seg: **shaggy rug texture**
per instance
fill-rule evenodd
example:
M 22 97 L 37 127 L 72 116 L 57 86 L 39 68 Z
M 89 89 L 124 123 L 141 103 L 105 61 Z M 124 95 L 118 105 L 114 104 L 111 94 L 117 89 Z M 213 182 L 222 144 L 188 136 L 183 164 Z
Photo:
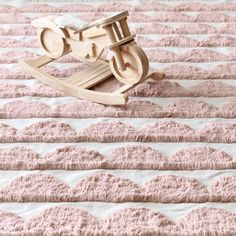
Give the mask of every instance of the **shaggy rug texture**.
M 219 236 L 236 234 L 236 76 L 236 1 L 140 1 L 131 0 L 121 3 L 110 3 L 86 1 L 86 3 L 50 2 L 18 5 L 0 5 L 0 145 L 0 235 L 171 235 L 199 235 Z M 89 22 L 121 10 L 129 10 L 130 15 L 128 19 L 131 31 L 137 34 L 137 41 L 147 54 L 152 68 L 163 70 L 166 74 L 166 79 L 162 81 L 148 81 L 130 91 L 130 101 L 122 106 L 106 106 L 70 97 L 41 83 L 35 78 L 24 73 L 16 63 L 22 58 L 34 58 L 42 54 L 37 41 L 36 31 L 29 23 L 40 16 L 68 14 L 74 15 L 85 21 Z M 44 68 L 51 74 L 62 77 L 68 76 L 83 68 L 82 63 L 68 55 Z M 107 85 L 95 87 L 99 91 L 120 86 L 112 81 L 107 81 Z

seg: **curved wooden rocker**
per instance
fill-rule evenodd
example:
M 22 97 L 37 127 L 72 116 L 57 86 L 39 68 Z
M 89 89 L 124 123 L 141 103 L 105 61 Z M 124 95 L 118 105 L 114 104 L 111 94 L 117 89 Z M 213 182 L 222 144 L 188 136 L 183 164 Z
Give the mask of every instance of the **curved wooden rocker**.
M 134 87 L 148 79 L 163 79 L 165 75 L 161 72 L 150 72 L 148 60 L 145 53 L 134 41 L 135 35 L 131 35 L 126 20 L 129 12 L 125 11 L 118 14 L 82 26 L 77 24 L 78 19 L 66 16 L 51 16 L 38 19 L 31 22 L 34 26 L 40 28 L 39 33 L 39 37 L 40 45 L 46 55 L 30 61 L 25 60 L 20 62 L 21 66 L 28 72 L 44 83 L 69 95 L 99 103 L 117 105 L 126 103 L 128 100 L 127 92 Z M 88 67 L 63 80 L 52 76 L 39 68 L 68 53 L 86 63 Z M 103 82 L 111 76 L 113 76 L 123 84 L 119 89 L 113 92 L 107 93 L 90 90 L 93 86 Z M 109 60 L 101 59 L 101 55 L 105 49 L 111 50 L 113 56 Z

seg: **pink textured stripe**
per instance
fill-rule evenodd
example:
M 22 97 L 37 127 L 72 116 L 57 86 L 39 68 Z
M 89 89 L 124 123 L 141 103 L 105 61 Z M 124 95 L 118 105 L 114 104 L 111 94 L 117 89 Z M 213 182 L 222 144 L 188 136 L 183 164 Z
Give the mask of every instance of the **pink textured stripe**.
M 77 136 L 75 131 L 70 127 L 70 125 L 63 123 L 51 121 L 46 121 L 42 122 L 38 122 L 26 127 L 20 132 L 20 136 L 19 139 L 21 139 L 25 141 L 27 141 L 30 136 L 32 138 L 30 138 L 32 142 L 37 142 L 37 140 L 41 140 L 43 142 L 48 142 L 46 141 L 53 142 L 61 140 L 68 141 L 69 141 L 74 139 L 75 141 Z
M 31 175 L 18 177 L 17 179 L 12 181 L 10 185 L 0 190 L 0 199 L 4 201 L 4 200 L 9 201 L 18 201 L 23 202 L 31 200 L 32 201 L 63 201 L 67 200 L 70 190 L 69 186 L 53 176 L 40 174 L 33 174 Z M 19 194 L 14 194 L 13 191 L 14 191 Z
M 29 51 L 14 51 L 16 50 L 13 51 L 0 53 L 0 63 L 17 63 L 20 59 L 25 58 L 31 59 L 35 59 L 38 55 Z
M 166 76 L 168 79 L 186 79 L 190 80 L 209 79 L 235 79 L 236 65 L 234 62 L 233 63 L 221 64 L 215 66 L 211 69 L 207 70 L 201 69 L 199 67 L 181 64 L 175 64 L 168 66 L 165 68 Z M 197 56 L 195 56 L 195 59 L 197 59 Z M 189 60 L 193 60 L 190 57 Z M 229 55 L 230 57 L 233 55 Z M 201 60 L 200 57 L 199 60 Z
M 205 39 L 200 40 L 194 39 L 188 36 L 179 35 L 167 36 L 163 36 L 159 39 L 153 40 L 149 38 L 142 35 L 138 35 L 136 41 L 137 39 L 138 44 L 143 47 L 235 47 L 236 45 L 236 39 L 232 37 L 225 35 L 215 34 L 217 35 L 213 35 L 209 36 Z
M 140 34 L 236 34 L 235 25 L 235 23 L 223 23 L 221 28 L 217 28 L 212 25 L 205 23 L 190 23 L 182 24 L 177 28 L 172 28 L 171 26 L 167 26 L 163 24 L 154 22 L 156 23 L 147 23 L 137 27 L 135 31 Z
M 16 12 L 16 10 L 17 8 L 13 6 L 9 5 L 1 4 L 0 7 L 0 12 L 3 13 L 9 13 Z
M 86 149 L 74 146 L 64 146 L 59 148 L 54 151 L 42 156 L 30 149 L 19 147 L 0 149 L 0 169 L 4 170 L 13 169 L 19 170 L 24 169 L 30 169 L 28 170 L 39 169 L 45 170 L 48 169 L 66 169 L 71 170 L 82 169 L 148 169 L 177 170 L 214 169 L 236 169 L 236 159 L 224 152 L 207 146 L 201 147 L 195 147 L 181 150 L 169 157 L 150 147 L 125 145 L 119 148 L 113 149 L 105 155 L 102 155 L 98 152 L 90 149 Z
M 147 195 L 142 187 L 140 187 L 136 184 L 128 179 L 123 178 L 114 176 L 110 174 L 105 173 L 101 173 L 93 176 L 89 176 L 80 181 L 71 191 L 72 200 L 79 201 L 110 201 L 115 202 L 138 201 L 145 201 Z
M 231 193 L 236 191 L 236 176 L 228 176 L 226 177 L 222 177 L 211 186 L 211 191 L 212 195 L 211 197 L 213 201 L 219 201 L 223 202 L 234 201 L 234 202 L 236 201 L 236 197 Z
M 66 234 L 71 234 L 72 232 L 76 232 L 80 235 L 79 231 L 86 232 L 89 228 L 93 227 L 98 224 L 97 220 L 85 210 L 77 208 L 68 207 L 59 207 L 49 208 L 44 211 L 38 216 L 32 218 L 25 222 L 24 227 L 24 232 L 30 232 L 35 233 L 38 235 L 43 234 L 52 235 L 53 233 Z
M 5 84 L 0 84 L 0 97 L 3 98 L 12 98 L 25 96 L 29 96 L 48 97 L 54 97 L 63 96 L 63 93 L 57 90 L 43 84 L 36 86 L 32 89 L 25 85 L 21 84 L 9 84 L 3 83 Z
M 45 114 L 47 114 L 46 117 L 53 117 L 53 112 L 54 111 L 50 112 L 50 107 L 42 103 L 38 102 L 28 102 L 20 101 L 10 102 L 10 106 L 4 105 L 3 109 L 1 110 L 0 108 L 0 114 L 2 114 L 3 116 L 4 110 L 11 113 L 12 112 L 16 113 L 15 114 L 14 116 L 8 116 L 8 118 L 14 118 L 12 117 L 18 118 L 22 117 L 26 118 L 33 117 L 45 117 L 44 113 Z M 24 109 L 26 110 L 22 110 L 22 108 Z
M 0 189 L 0 202 L 53 202 L 93 201 L 114 202 L 149 202 L 172 203 L 185 203 L 208 202 L 212 201 L 217 202 L 235 202 L 236 197 L 235 184 L 236 176 L 221 177 L 213 184 L 209 190 L 198 182 L 195 178 L 173 175 L 163 175 L 155 177 L 145 183 L 141 186 L 128 179 L 120 177 L 107 173 L 101 173 L 85 177 L 77 183 L 74 187 L 70 187 L 56 177 L 46 174 L 34 174 L 18 177 L 5 186 Z
M 169 26 L 166 25 L 161 22 L 160 23 L 154 22 L 151 23 L 147 22 L 141 25 L 135 26 L 130 26 L 132 33 L 145 34 L 199 34 L 236 34 L 236 27 L 235 22 L 221 23 L 222 26 L 218 28 L 210 24 L 206 23 L 184 23 L 180 24 L 177 28 Z M 31 25 L 27 24 L 26 25 L 12 26 L 9 28 L 5 29 L 0 27 L 0 34 L 1 36 L 14 35 L 36 35 L 36 30 Z
M 161 106 L 154 103 L 140 100 L 135 101 L 131 101 L 124 105 L 112 107 L 81 100 L 76 102 L 57 105 L 51 107 L 41 102 L 37 102 L 31 101 L 31 102 L 19 100 L 7 103 L 0 108 L 0 112 L 1 118 L 45 118 L 50 117 L 83 118 L 110 117 L 114 117 L 155 118 L 173 117 L 182 118 L 193 118 L 197 117 L 202 118 L 220 117 L 225 118 L 236 118 L 236 102 L 233 100 L 221 106 L 217 107 L 201 101 L 186 99 L 183 100 L 178 100 L 175 102 L 165 106 Z M 24 95 L 24 90 L 22 92 Z
M 0 36 L 11 36 L 9 35 L 13 36 L 16 35 L 17 37 L 17 35 L 21 36 L 30 35 L 36 35 L 36 31 L 34 27 L 32 25 L 28 24 L 26 25 L 12 26 L 6 29 L 0 27 Z
M 219 123 L 214 123 L 201 129 L 197 131 L 196 130 L 196 134 L 203 138 L 207 136 L 208 141 L 221 142 L 221 138 L 217 135 L 220 134 L 225 137 L 224 138 L 225 140 L 227 139 L 229 143 L 231 141 L 229 140 L 234 140 L 236 137 L 236 124 L 231 124 L 223 123 L 225 124 Z
M 20 47 L 29 48 L 38 48 L 38 41 L 37 43 L 36 38 L 30 39 L 21 39 L 21 40 L 9 38 L 10 37 L 1 36 L 0 39 L 0 47 L 5 48 L 22 48 Z
M 86 210 L 74 207 L 62 206 L 48 208 L 32 217 L 24 220 L 13 212 L 0 211 L 0 235 L 169 235 L 195 235 L 224 236 L 234 235 L 236 231 L 236 214 L 221 209 L 213 208 L 195 208 L 175 223 L 160 213 L 144 208 L 122 208 L 124 202 L 153 202 L 158 211 L 159 203 L 201 203 L 206 202 L 236 203 L 236 176 L 232 174 L 219 176 L 209 185 L 205 186 L 195 175 L 187 176 L 177 175 L 178 170 L 191 170 L 236 169 L 236 156 L 208 146 L 190 146 L 183 144 L 184 148 L 169 156 L 156 149 L 137 143 L 136 145 L 120 144 L 118 148 L 113 148 L 104 154 L 97 151 L 76 146 L 59 145 L 57 149 L 43 155 L 35 148 L 31 150 L 20 144 L 0 150 L 0 170 L 49 170 L 45 175 L 38 171 L 32 174 L 13 176 L 11 182 L 2 184 L 0 191 L 0 202 L 44 202 L 61 202 L 93 201 L 96 208 L 98 201 L 116 203 L 119 210 L 99 219 L 91 215 Z M 41 84 L 35 86 L 34 78 L 9 64 L 17 63 L 19 59 L 36 57 L 38 53 L 32 53 L 37 44 L 35 39 L 36 31 L 28 22 L 42 16 L 57 14 L 72 13 L 86 21 L 93 21 L 111 12 L 129 10 L 131 27 L 131 32 L 138 34 L 137 41 L 143 47 L 151 62 L 162 63 L 161 68 L 166 74 L 166 80 L 159 82 L 146 82 L 130 91 L 129 95 L 144 97 L 213 97 L 236 96 L 236 91 L 233 80 L 228 85 L 226 79 L 235 80 L 236 68 L 236 46 L 235 42 L 236 28 L 236 3 L 232 1 L 226 2 L 177 2 L 173 4 L 166 2 L 143 2 L 137 3 L 111 3 L 91 4 L 69 3 L 54 5 L 50 3 L 27 4 L 19 7 L 0 5 L 0 47 L 4 48 L 0 54 L 0 69 L 1 79 L 31 80 L 21 84 L 11 81 L 0 84 L 0 98 L 10 98 L 26 96 L 41 97 L 64 97 L 63 93 Z M 70 126 L 70 122 L 46 121 L 42 118 L 58 117 L 77 118 L 113 117 L 148 118 L 214 118 L 236 118 L 236 105 L 234 100 L 216 106 L 204 100 L 178 99 L 166 105 L 161 105 L 139 99 L 120 106 L 111 107 L 80 100 L 74 103 L 66 102 L 52 106 L 50 98 L 47 104 L 36 98 L 29 100 L 25 98 L 17 101 L 13 99 L 0 107 L 0 117 L 5 119 L 40 118 L 19 129 L 13 128 L 15 120 L 0 124 L 0 142 L 87 142 L 125 142 L 129 141 L 154 142 L 215 142 L 228 143 L 231 147 L 236 141 L 236 124 L 229 121 L 214 123 L 204 122 L 199 128 L 191 128 L 186 121 L 179 123 L 169 121 L 154 123 L 147 122 L 140 127 L 133 127 L 133 118 L 130 123 L 113 119 L 113 122 L 89 122 L 87 127 L 80 125 L 76 130 Z M 59 69 L 49 66 L 45 68 L 50 74 L 60 77 L 69 76 L 83 67 L 72 56 L 66 56 L 59 60 Z M 159 173 L 141 184 L 130 178 L 126 178 L 122 175 L 116 175 L 119 171 L 105 171 L 109 169 L 125 169 L 146 170 L 171 170 L 166 174 Z M 91 174 L 77 179 L 73 185 L 69 185 L 55 175 L 49 175 L 51 169 L 77 170 L 94 169 Z M 109 82 L 104 86 L 96 86 L 94 90 L 103 91 L 118 88 L 120 84 Z M 174 79 L 195 81 L 176 83 Z M 63 63 L 75 63 L 76 67 L 69 67 Z
M 23 226 L 24 222 L 22 218 L 19 216 L 11 212 L 5 211 L 1 211 L 0 214 L 0 232 L 7 234 L 5 233 L 10 232 L 18 232 L 23 230 Z
M 21 70 L 19 69 L 11 70 L 4 68 L 0 68 L 0 71 L 1 79 L 17 79 L 22 80 L 31 79 L 35 79 L 34 77 L 27 74 Z M 8 86 L 4 84 L 1 86 L 6 86 L 6 87 Z M 17 86 L 16 84 L 15 86 Z
M 33 94 L 33 92 L 31 92 L 30 88 L 22 84 L 1 84 L 0 87 L 0 97 L 6 98 L 15 97 L 28 96 L 32 96 Z
M 33 12 L 37 13 L 44 12 L 42 13 L 47 12 L 54 13 L 61 12 L 58 8 L 48 4 L 39 4 L 38 3 L 36 8 L 35 6 L 37 5 L 32 4 L 25 4 L 25 5 L 19 8 L 16 8 L 16 12 Z
M 100 122 L 92 124 L 76 132 L 69 124 L 53 121 L 44 121 L 40 122 L 36 122 L 33 124 L 28 126 L 21 130 L 19 130 L 3 123 L 0 124 L 0 142 L 23 142 L 21 141 L 29 142 L 122 142 L 129 141 L 134 142 L 138 141 L 147 142 L 209 142 L 236 143 L 236 124 L 232 123 L 223 123 L 219 122 L 211 123 L 196 130 L 194 130 L 187 125 L 171 121 L 167 121 L 156 123 L 147 124 L 138 129 L 135 128 L 125 123 L 119 122 Z
M 212 50 L 207 49 L 203 49 L 199 48 L 201 49 L 191 49 L 186 52 L 187 53 L 178 54 L 162 49 L 147 49 L 146 51 L 147 55 L 150 59 L 151 62 L 159 62 L 163 63 L 176 62 L 205 62 L 224 61 L 228 61 L 235 60 L 235 58 L 230 54 L 228 55 L 216 52 Z M 231 53 L 234 54 L 234 51 Z
M 70 56 L 65 56 L 65 59 L 62 59 L 67 62 L 72 59 L 73 61 L 77 63 L 78 64 L 74 67 L 68 68 L 64 70 L 57 69 L 53 67 L 47 66 L 45 66 L 45 71 L 50 74 L 59 77 L 65 77 L 69 76 L 85 67 L 82 63 L 75 59 L 74 59 Z M 0 68 L 0 72 L 2 80 L 3 79 L 16 79 L 20 80 L 31 79 L 35 79 L 35 77 L 30 76 L 19 68 L 13 69 L 15 70 L 11 70 L 4 68 Z M 11 59 L 7 59 L 6 62 L 3 55 L 3 60 L 7 63 L 17 63 L 18 61 L 16 57 L 14 57 L 18 54 L 19 57 L 20 53 L 21 52 L 15 53 L 17 52 L 12 52 L 9 54 L 13 57 Z M 28 55 L 28 57 L 33 59 L 37 57 L 37 55 L 30 52 L 25 51 L 23 54 L 27 57 Z M 7 55 L 7 53 L 4 53 L 4 55 Z
M 197 231 L 203 233 L 206 228 L 211 232 L 209 235 L 218 235 L 216 234 L 224 235 L 228 235 L 225 231 L 226 227 L 227 228 L 229 229 L 228 234 L 233 236 L 233 232 L 235 232 L 235 227 L 229 222 L 235 221 L 235 214 L 228 212 L 227 212 L 222 209 L 212 208 L 208 208 L 204 207 L 206 208 L 195 209 L 193 210 L 182 219 L 179 222 L 181 229 L 188 229 L 192 231 L 192 232 Z
M 164 176 L 159 176 L 147 182 L 144 186 L 148 196 L 149 196 L 150 201 L 155 202 L 171 203 L 176 202 L 177 198 L 181 202 L 202 202 L 209 201 L 209 197 L 210 193 L 208 193 L 207 189 L 199 184 L 194 178 L 185 177 L 173 175 L 168 175 Z
M 54 6 L 47 4 L 37 4 L 37 8 L 32 4 L 28 4 L 27 6 L 17 7 L 1 5 L 0 12 L 6 13 L 17 12 L 48 12 L 52 13 L 63 12 L 88 12 L 93 11 L 91 12 L 99 11 L 97 12 L 104 11 L 121 11 L 126 10 L 139 12 L 140 11 L 173 11 L 177 12 L 188 11 L 226 11 L 224 10 L 231 11 L 236 11 L 236 4 L 233 2 L 227 2 L 227 4 L 223 2 L 219 3 L 207 4 L 199 2 L 193 2 L 173 4 L 168 4 L 156 2 L 152 3 L 146 3 L 134 5 L 123 3 L 116 3 L 102 4 L 98 6 L 82 4 L 66 4 L 63 6 Z
M 174 223 L 170 221 L 167 217 L 163 215 L 158 212 L 153 212 L 145 208 L 130 208 L 126 209 L 123 209 L 103 219 L 99 223 L 99 228 L 101 228 L 105 234 L 110 234 L 115 235 L 119 234 L 136 235 L 142 234 L 151 235 L 153 234 L 160 235 L 158 232 L 162 231 L 166 232 L 171 233 L 171 226 L 174 226 Z M 138 224 L 142 230 L 136 229 Z
M 129 96 L 146 97 L 227 97 L 236 96 L 236 90 L 235 86 L 226 84 L 222 82 L 214 81 L 206 81 L 197 83 L 191 87 L 185 88 L 178 83 L 166 80 L 156 82 L 149 82 L 149 81 L 138 86 L 134 89 L 129 92 Z M 0 98 L 11 98 L 27 96 L 48 97 L 61 97 L 65 95 L 61 92 L 43 84 L 38 85 L 33 88 L 29 88 L 28 86 L 21 84 L 9 84 L 5 83 L 0 85 Z M 114 84 L 109 84 L 111 85 L 110 89 L 116 86 L 115 82 Z
M 147 15 L 139 12 L 130 12 L 129 22 L 135 22 L 139 23 L 148 22 L 199 22 L 219 23 L 226 22 L 231 22 L 235 21 L 235 15 L 227 15 L 223 13 L 214 12 L 208 11 L 210 12 L 199 13 L 195 15 L 189 15 L 179 12 L 159 12 L 157 16 L 151 16 L 147 17 Z M 0 21 L 4 24 L 30 23 L 34 19 L 39 17 L 39 15 L 31 17 L 26 17 L 21 14 L 12 13 L 14 14 L 8 13 L 10 14 L 0 14 Z M 106 15 L 101 12 L 90 12 L 90 14 L 85 13 L 77 15 L 74 15 L 81 19 L 87 21 L 94 21 Z M 51 12 L 46 14 L 40 15 L 40 17 L 44 16 L 51 15 Z M 55 13 L 53 15 L 60 15 L 63 13 Z
M 30 18 L 22 15 L 13 13 L 14 14 L 1 14 L 0 16 L 0 20 L 1 24 L 9 24 L 24 23 L 30 23 Z
M 175 55 L 169 52 L 161 52 L 155 56 L 155 50 L 148 50 L 149 58 L 153 60 L 163 60 L 166 64 L 164 70 L 166 74 L 166 80 L 163 82 L 156 82 L 153 84 L 165 83 L 165 81 L 169 79 L 194 80 L 203 80 L 224 79 L 228 79 L 235 80 L 236 66 L 234 62 L 236 56 L 234 51 L 228 55 L 229 60 L 233 60 L 226 62 L 214 66 L 210 69 L 202 69 L 196 66 L 192 66 L 191 64 L 187 63 L 178 63 L 178 57 L 175 57 Z M 59 69 L 52 67 L 46 67 L 45 70 L 52 75 L 60 77 L 67 77 L 85 67 L 76 59 L 71 56 L 66 56 L 62 59 L 58 61 L 68 63 L 78 63 L 78 65 L 65 69 Z M 33 79 L 34 77 L 30 76 L 23 71 L 18 68 L 14 70 L 10 70 L 5 68 L 0 68 L 1 79 L 16 79 L 20 80 L 27 79 Z M 21 52 L 16 53 L 14 52 L 7 53 L 5 52 L 0 55 L 0 60 L 6 64 L 11 63 L 17 63 L 18 59 L 21 59 Z M 23 55 L 32 59 L 36 57 L 36 54 L 32 54 L 31 52 L 24 52 Z M 195 60 L 200 62 L 201 58 L 196 55 L 192 58 L 190 55 L 189 60 L 193 62 Z M 111 82 L 108 87 L 111 89 L 117 85 L 114 80 L 115 86 Z M 175 64 L 168 65 L 168 60 L 173 56 L 173 59 L 170 59 Z M 9 53 L 10 56 L 11 54 L 11 58 L 6 59 L 6 55 Z M 65 64 L 61 64 L 62 68 Z M 211 84 L 215 84 L 212 81 Z
M 25 58 L 32 59 L 37 58 L 39 55 L 35 53 L 33 53 L 29 51 L 23 50 L 25 51 L 15 51 L 15 50 L 13 51 L 0 53 L 0 63 L 6 63 L 4 64 L 11 63 L 17 63 L 21 58 Z M 71 63 L 75 63 L 80 61 L 74 57 L 70 55 L 66 55 L 58 60 L 58 62 Z
M 204 234 L 210 236 L 219 235 L 233 235 L 236 229 L 236 215 L 227 211 L 222 209 L 205 207 L 193 209 L 186 215 L 176 222 L 171 221 L 165 216 L 158 212 L 154 212 L 146 208 L 126 208 L 118 210 L 99 220 L 98 220 L 87 211 L 81 208 L 78 208 L 66 206 L 58 206 L 56 207 L 48 208 L 36 216 L 24 221 L 22 218 L 13 213 L 4 211 L 0 212 L 0 232 L 17 235 L 27 234 L 40 235 L 44 234 L 49 235 L 61 234 L 66 235 L 73 233 L 77 235 L 91 235 L 95 234 L 99 236 L 106 235 L 115 235 L 119 234 L 126 235 L 200 235 Z
M 94 21 L 106 16 L 106 14 L 102 12 L 90 12 L 89 14 L 85 13 L 81 13 L 80 11 L 80 14 L 72 14 L 76 17 L 77 17 L 82 20 L 90 22 Z M 35 14 L 35 15 L 31 17 L 30 21 L 34 19 L 38 19 L 39 17 L 50 16 L 52 15 L 52 13 L 41 13 L 43 14 Z M 53 13 L 54 14 L 53 15 L 57 16 L 56 15 L 60 16 L 64 14 L 65 13 Z
M 33 168 L 35 167 L 33 166 L 39 166 L 41 162 L 41 159 L 40 159 L 38 154 L 31 150 L 23 147 L 12 147 L 14 148 L 4 149 L 0 149 L 0 155 L 1 165 L 0 169 L 4 170 L 11 169 L 27 169 L 26 166 Z M 9 163 L 11 163 L 11 167 L 10 168 Z
M 130 21 L 143 23 L 144 22 L 189 22 L 187 23 L 194 22 L 213 22 L 217 23 L 228 22 L 234 22 L 235 20 L 235 16 L 233 15 L 227 15 L 221 12 L 214 12 L 208 11 L 210 12 L 199 13 L 195 15 L 188 15 L 181 12 L 157 12 L 159 13 L 155 15 L 157 16 L 152 16 L 146 17 L 146 15 L 139 13 L 132 13 L 130 14 L 131 18 Z
M 41 84 L 39 85 L 34 87 L 33 92 L 34 96 L 45 97 L 63 97 L 64 95 L 64 93 L 58 90 L 52 88 L 43 84 Z

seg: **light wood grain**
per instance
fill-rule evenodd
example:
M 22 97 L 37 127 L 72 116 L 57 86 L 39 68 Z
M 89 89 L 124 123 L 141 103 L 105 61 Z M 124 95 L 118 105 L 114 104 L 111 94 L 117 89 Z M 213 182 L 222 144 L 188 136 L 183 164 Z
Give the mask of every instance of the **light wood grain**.
M 45 84 L 62 91 L 69 95 L 100 103 L 117 105 L 123 104 L 128 100 L 127 93 L 129 90 L 148 79 L 160 80 L 164 78 L 164 73 L 155 71 L 150 73 L 148 59 L 144 51 L 139 47 L 135 41 L 135 35 L 131 35 L 127 22 L 128 12 L 126 11 L 98 20 L 87 25 L 78 30 L 63 28 L 58 27 L 54 21 L 55 16 L 49 16 L 35 20 L 31 23 L 40 29 L 38 35 L 40 46 L 43 50 L 45 55 L 35 60 L 29 61 L 22 61 L 20 64 L 27 72 L 36 77 Z M 86 64 L 88 66 L 82 70 L 63 80 L 52 76 L 43 71 L 40 67 L 49 63 L 69 53 Z M 115 91 L 100 92 L 89 90 L 91 87 L 104 82 L 113 76 L 124 85 Z M 110 50 L 111 57 L 107 59 L 101 59 L 104 50 Z

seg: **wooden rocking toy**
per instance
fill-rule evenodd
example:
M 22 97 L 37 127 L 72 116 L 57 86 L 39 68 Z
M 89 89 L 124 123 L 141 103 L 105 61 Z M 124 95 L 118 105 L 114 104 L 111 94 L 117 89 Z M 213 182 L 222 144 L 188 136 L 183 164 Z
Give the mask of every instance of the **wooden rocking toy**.
M 150 72 L 148 60 L 143 50 L 134 41 L 135 35 L 131 35 L 127 22 L 128 11 L 125 11 L 118 14 L 82 26 L 77 24 L 81 21 L 74 17 L 66 15 L 62 16 L 51 16 L 42 18 L 32 21 L 32 25 L 39 28 L 39 39 L 40 45 L 46 55 L 30 61 L 24 60 L 20 62 L 24 69 L 44 83 L 56 89 L 63 91 L 65 94 L 99 103 L 116 105 L 123 104 L 128 101 L 127 91 L 148 79 L 162 79 L 165 75 L 160 72 Z M 40 68 L 41 67 L 67 54 L 70 54 L 87 64 L 88 67 L 64 79 L 57 78 L 50 75 Z M 94 86 L 113 76 L 123 84 L 118 90 L 108 93 L 89 90 Z M 108 61 L 100 58 L 105 49 L 109 49 L 112 53 L 112 56 Z

